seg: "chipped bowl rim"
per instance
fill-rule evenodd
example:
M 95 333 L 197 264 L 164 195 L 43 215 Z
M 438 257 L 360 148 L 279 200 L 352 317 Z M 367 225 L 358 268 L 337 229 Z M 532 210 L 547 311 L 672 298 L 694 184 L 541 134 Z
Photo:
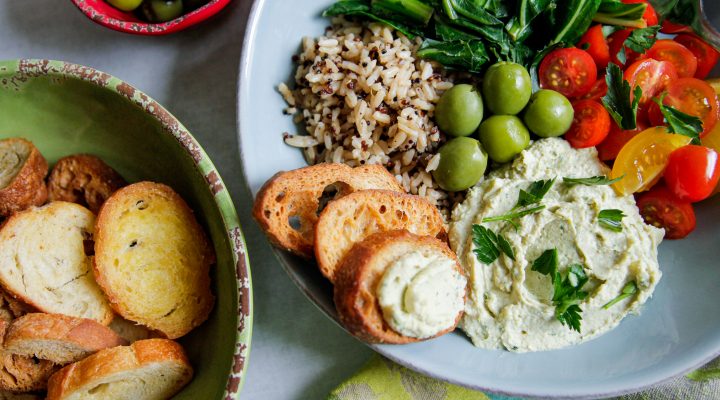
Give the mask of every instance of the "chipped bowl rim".
M 235 345 L 232 362 L 225 385 L 222 399 L 238 399 L 245 380 L 250 349 L 253 323 L 253 306 L 251 270 L 245 242 L 236 208 L 227 188 L 210 158 L 198 142 L 179 120 L 156 101 L 135 87 L 116 77 L 93 68 L 68 62 L 42 59 L 18 59 L 0 61 L 0 74 L 21 75 L 31 78 L 46 76 L 76 79 L 113 92 L 132 103 L 161 124 L 164 133 L 172 136 L 191 159 L 197 169 L 205 179 L 207 188 L 212 195 L 225 229 L 225 235 L 230 245 L 235 271 L 237 294 L 235 307 L 237 314 Z

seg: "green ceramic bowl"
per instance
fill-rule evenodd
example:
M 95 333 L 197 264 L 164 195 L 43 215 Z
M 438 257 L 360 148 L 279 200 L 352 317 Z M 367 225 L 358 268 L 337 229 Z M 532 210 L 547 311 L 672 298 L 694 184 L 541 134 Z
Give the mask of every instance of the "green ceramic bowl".
M 167 184 L 175 189 L 190 205 L 213 241 L 218 263 L 212 269 L 213 291 L 218 299 L 209 320 L 180 340 L 186 350 L 195 370 L 194 380 L 175 398 L 180 399 L 236 399 L 243 383 L 250 343 L 252 322 L 252 295 L 250 270 L 237 214 L 229 194 L 217 171 L 205 152 L 181 123 L 153 99 L 117 78 L 90 68 L 64 62 L 41 60 L 0 61 L 0 138 L 21 137 L 32 140 L 51 165 L 61 157 L 76 153 L 90 153 L 98 156 L 118 171 L 130 182 L 150 180 Z

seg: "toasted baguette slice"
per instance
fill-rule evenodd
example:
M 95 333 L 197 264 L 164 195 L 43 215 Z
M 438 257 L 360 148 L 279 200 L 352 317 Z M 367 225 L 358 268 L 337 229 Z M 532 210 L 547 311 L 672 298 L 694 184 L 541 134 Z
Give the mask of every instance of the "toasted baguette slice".
M 370 189 L 381 189 L 402 192 L 402 188 L 396 180 L 384 167 L 376 165 L 352 168 L 344 164 L 320 164 L 291 171 L 278 173 L 263 186 L 256 198 L 253 209 L 253 216 L 275 245 L 309 259 L 313 256 L 314 227 L 317 221 L 323 197 L 332 194 L 337 198 L 359 190 Z
M 96 214 L 104 202 L 114 192 L 128 183 L 113 169 L 97 157 L 85 154 L 79 154 L 61 158 L 55 165 L 48 179 L 48 189 L 50 201 L 65 201 L 80 204 L 87 207 Z
M 57 364 L 65 364 L 77 361 L 86 357 L 91 354 L 103 349 L 127 344 L 128 343 L 109 328 L 93 320 L 73 317 L 57 314 L 31 313 L 14 320 L 10 325 L 6 333 L 4 341 L 4 351 L 14 354 L 51 361 Z
M 214 297 L 211 292 L 209 270 L 215 260 L 214 251 L 192 212 L 183 199 L 168 186 L 150 182 L 142 182 L 127 186 L 116 192 L 105 202 L 98 216 L 95 249 L 94 270 L 96 279 L 107 295 L 113 308 L 124 318 L 158 331 L 170 339 L 181 337 L 206 320 L 214 304 Z
M 156 332 L 152 331 L 145 327 L 136 323 L 127 320 L 118 315 L 117 314 L 108 327 L 129 343 L 152 338 L 158 338 L 162 336 Z
M 405 336 L 395 331 L 385 320 L 376 294 L 378 286 L 385 272 L 394 261 L 406 254 L 418 251 L 427 256 L 443 257 L 453 262 L 458 273 L 465 276 L 455 255 L 446 243 L 430 236 L 418 236 L 403 230 L 394 231 L 377 233 L 354 245 L 344 259 L 336 275 L 334 290 L 334 300 L 340 320 L 349 332 L 364 341 L 372 343 L 402 344 L 426 340 L 431 338 L 421 339 Z M 431 337 L 437 337 L 454 330 L 462 315 L 462 309 L 456 317 L 453 325 L 439 332 Z
M 321 214 L 316 226 L 315 235 L 315 254 L 320 270 L 331 282 L 335 282 L 335 275 L 341 260 L 354 244 L 377 232 L 404 229 L 421 236 L 433 236 L 445 241 L 446 237 L 443 220 L 437 209 L 421 197 L 384 190 L 366 190 L 353 193 L 330 203 Z
M 38 360 L 24 356 L 16 355 L 0 350 L 0 390 L 12 392 L 26 392 L 42 390 L 46 388 L 49 377 L 61 367 L 47 360 Z M 9 323 L 0 319 L 0 345 Z
M 150 339 L 136 342 L 129 346 L 123 346 L 102 350 L 82 360 L 64 367 L 49 379 L 47 400 L 91 400 L 95 399 L 132 400 L 160 400 L 169 399 L 190 381 L 193 371 L 181 346 L 173 341 L 165 339 Z
M 10 391 L 4 390 L 0 390 L 0 400 L 42 400 L 42 396 L 30 393 L 14 393 Z
M 21 138 L 0 139 L 0 216 L 6 216 L 29 207 L 42 205 L 47 199 L 47 190 L 44 179 L 48 171 L 48 165 L 46 160 L 31 142 Z
M 64 202 L 52 202 L 45 206 L 19 212 L 10 217 L 0 231 L 0 282 L 10 294 L 42 312 L 63 314 L 76 317 L 93 319 L 103 324 L 109 324 L 114 315 L 106 298 L 95 281 L 91 272 L 91 257 L 87 255 L 85 245 L 93 238 L 95 217 L 89 210 L 76 204 Z
M 35 310 L 33 308 L 16 299 L 4 290 L 5 289 L 0 288 L 0 320 L 10 323 L 16 318 L 18 318 Z

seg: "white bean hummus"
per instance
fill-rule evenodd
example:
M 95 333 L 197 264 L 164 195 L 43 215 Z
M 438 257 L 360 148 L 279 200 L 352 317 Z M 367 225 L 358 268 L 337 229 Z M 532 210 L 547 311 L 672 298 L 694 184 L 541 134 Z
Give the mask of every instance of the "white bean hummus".
M 467 279 L 456 269 L 457 265 L 455 261 L 445 256 L 429 256 L 418 250 L 404 255 L 392 263 L 383 276 L 378 286 L 377 293 L 383 317 L 393 330 L 405 336 L 417 338 L 429 338 L 455 325 L 455 321 L 464 308 Z
M 466 201 L 454 208 L 450 228 L 450 242 L 467 274 L 469 294 L 461 327 L 478 347 L 523 352 L 555 349 L 577 344 L 598 336 L 616 327 L 628 313 L 637 311 L 652 294 L 661 276 L 657 259 L 657 248 L 663 237 L 663 231 L 643 222 L 632 196 L 619 197 L 609 185 L 570 185 L 563 182 L 563 177 L 580 178 L 608 175 L 609 170 L 598 158 L 595 148 L 574 150 L 564 139 L 551 138 L 538 140 L 516 158 L 514 162 L 495 171 L 469 191 Z M 572 330 L 557 319 L 552 299 L 554 290 L 551 278 L 531 269 L 533 262 L 548 249 L 558 249 L 558 271 L 562 274 L 570 264 L 581 264 L 589 280 L 583 288 L 588 294 L 579 304 L 582 311 L 581 332 Z M 543 210 L 514 220 L 516 227 L 507 222 L 481 222 L 484 218 L 507 214 L 516 205 L 520 189 L 527 190 L 534 181 L 557 179 L 542 200 Z M 480 224 L 505 237 L 514 251 L 515 261 L 503 253 L 489 265 L 480 262 L 473 252 L 472 225 Z M 625 215 L 621 222 L 622 231 L 616 232 L 598 223 L 598 212 L 609 209 L 621 210 Z M 604 310 L 603 306 L 615 299 L 631 281 L 638 287 L 636 292 Z

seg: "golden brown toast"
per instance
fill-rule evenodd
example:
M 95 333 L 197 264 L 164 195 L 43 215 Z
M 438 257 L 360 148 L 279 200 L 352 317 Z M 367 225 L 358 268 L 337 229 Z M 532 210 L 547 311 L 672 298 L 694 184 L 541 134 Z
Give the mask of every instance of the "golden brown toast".
M 85 206 L 97 214 L 101 206 L 110 195 L 128 183 L 113 169 L 97 157 L 85 154 L 78 154 L 65 157 L 60 159 L 53 168 L 48 179 L 48 193 L 50 201 L 64 201 L 76 203 Z
M 253 216 L 274 244 L 279 247 L 310 259 L 313 255 L 314 227 L 318 218 L 319 210 L 323 205 L 320 199 L 335 191 L 334 199 L 354 192 L 367 189 L 382 189 L 403 192 L 402 188 L 393 176 L 382 166 L 374 165 L 353 168 L 343 164 L 320 164 L 291 171 L 278 173 L 263 186 L 257 195 L 253 209 Z
M 48 165 L 46 160 L 35 146 L 28 140 L 17 138 L 0 140 L 0 216 L 7 216 L 32 206 L 42 205 L 47 199 L 47 190 L 44 179 L 48 171 Z

